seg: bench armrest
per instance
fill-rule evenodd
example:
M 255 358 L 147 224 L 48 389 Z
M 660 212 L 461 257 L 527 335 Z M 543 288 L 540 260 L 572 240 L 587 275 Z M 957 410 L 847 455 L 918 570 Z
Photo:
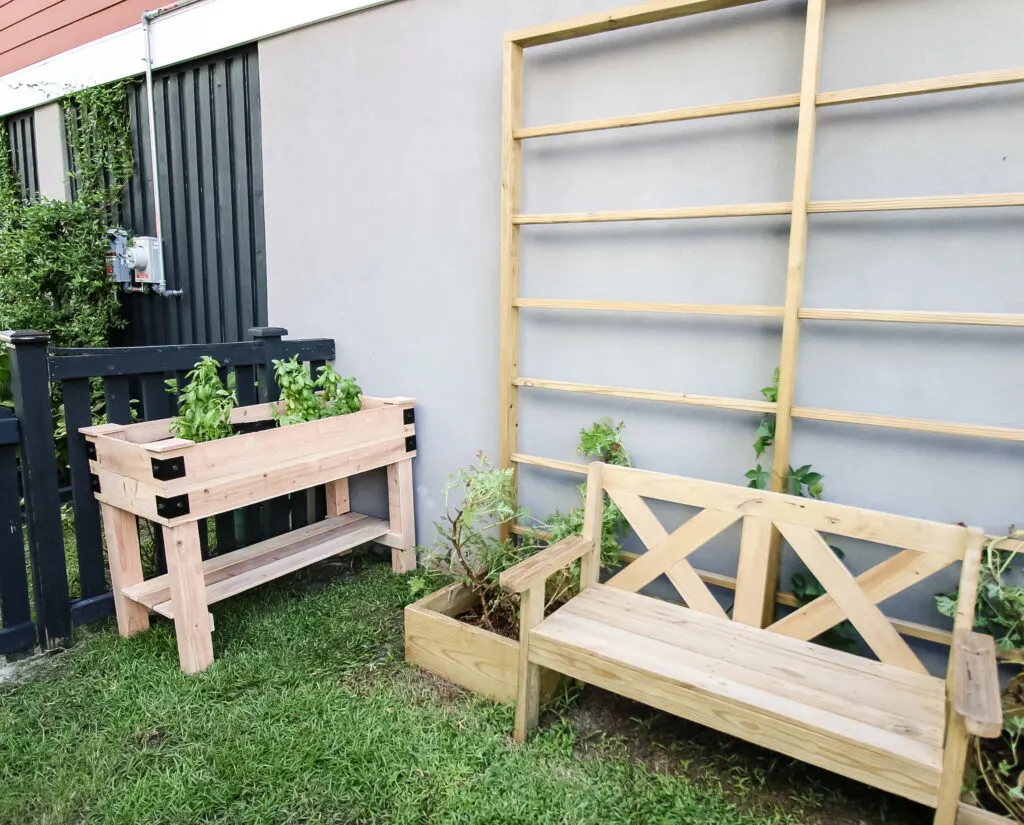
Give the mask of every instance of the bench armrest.
M 980 737 L 992 738 L 999 737 L 1002 732 L 1002 711 L 998 672 L 994 640 L 991 636 L 968 631 L 957 631 L 954 636 L 951 654 L 953 658 L 952 671 L 952 701 L 954 711 L 964 718 L 966 731 Z
M 592 543 L 578 536 L 570 536 L 548 547 L 500 574 L 499 582 L 502 587 L 510 592 L 521 593 L 539 582 L 543 582 L 552 575 L 581 557 L 592 549 Z

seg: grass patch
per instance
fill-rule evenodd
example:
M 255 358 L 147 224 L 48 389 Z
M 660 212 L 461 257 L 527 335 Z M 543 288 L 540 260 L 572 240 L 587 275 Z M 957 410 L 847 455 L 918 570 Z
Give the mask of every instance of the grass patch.
M 323 581 L 322 567 L 215 607 L 217 660 L 205 674 L 187 677 L 178 671 L 172 624 L 158 620 L 150 632 L 122 641 L 110 627 L 90 635 L 72 651 L 54 658 L 33 682 L 0 688 L 0 823 L 147 823 L 295 823 L 447 825 L 546 823 L 761 825 L 803 821 L 780 805 L 754 811 L 723 791 L 720 782 L 651 770 L 619 743 L 583 747 L 569 705 L 549 716 L 525 748 L 511 743 L 512 710 L 471 697 L 402 663 L 402 608 L 408 600 L 408 580 L 393 575 L 385 565 L 359 562 L 355 571 Z

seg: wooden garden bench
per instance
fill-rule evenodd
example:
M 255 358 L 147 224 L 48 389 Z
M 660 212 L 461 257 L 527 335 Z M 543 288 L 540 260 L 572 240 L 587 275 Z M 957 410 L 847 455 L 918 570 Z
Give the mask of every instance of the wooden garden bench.
M 556 543 L 500 576 L 504 588 L 521 594 L 520 665 L 515 734 L 521 742 L 538 718 L 540 668 L 547 668 L 937 809 L 935 824 L 952 825 L 956 818 L 969 734 L 993 737 L 1001 733 L 1001 709 L 993 639 L 972 632 L 979 567 L 985 539 L 981 531 L 735 486 L 597 464 L 589 465 L 584 535 Z M 946 680 L 932 676 L 876 605 L 938 571 L 961 562 L 959 610 Z M 764 577 L 770 566 L 772 525 L 824 586 L 827 594 L 776 621 Z M 742 520 L 735 605 L 731 619 L 686 559 L 696 549 Z M 602 583 L 598 584 L 602 491 L 608 492 L 648 551 Z M 820 533 L 849 537 L 900 548 L 892 557 L 854 578 Z M 581 558 L 581 593 L 544 618 L 546 578 Z M 879 660 L 830 649 L 808 641 L 848 618 Z M 702 508 L 699 512 L 670 534 L 645 503 L 645 498 Z M 665 602 L 637 592 L 664 573 L 688 606 Z

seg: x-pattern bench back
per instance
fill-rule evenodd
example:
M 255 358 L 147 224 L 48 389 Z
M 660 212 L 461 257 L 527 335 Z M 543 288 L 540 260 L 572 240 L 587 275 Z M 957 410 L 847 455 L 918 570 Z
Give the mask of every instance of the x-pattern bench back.
M 733 619 L 759 625 L 762 613 L 759 602 L 770 561 L 773 526 L 826 590 L 825 594 L 767 627 L 772 631 L 807 641 L 848 619 L 881 661 L 923 674 L 927 670 L 877 605 L 965 557 L 969 547 L 985 540 L 981 531 L 765 491 L 604 465 L 600 469 L 601 487 L 621 510 L 647 551 L 607 581 L 607 585 L 635 593 L 664 573 L 689 607 L 725 619 L 730 618 L 689 562 L 691 554 L 734 524 L 743 520 Z M 900 548 L 895 555 L 855 577 L 833 551 L 822 532 Z M 702 508 L 673 532 L 667 531 L 644 499 L 658 500 Z M 598 508 L 588 507 L 588 513 L 598 514 Z

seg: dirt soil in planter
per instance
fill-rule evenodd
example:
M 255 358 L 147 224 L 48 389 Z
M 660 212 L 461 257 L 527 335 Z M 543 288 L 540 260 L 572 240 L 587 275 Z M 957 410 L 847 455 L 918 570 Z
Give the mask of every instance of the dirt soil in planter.
M 489 626 L 483 616 L 482 611 L 478 606 L 456 617 L 458 621 L 483 629 L 514 641 L 518 641 L 519 635 L 518 622 L 515 617 L 509 617 L 500 612 L 496 615 L 492 615 L 493 626 Z

